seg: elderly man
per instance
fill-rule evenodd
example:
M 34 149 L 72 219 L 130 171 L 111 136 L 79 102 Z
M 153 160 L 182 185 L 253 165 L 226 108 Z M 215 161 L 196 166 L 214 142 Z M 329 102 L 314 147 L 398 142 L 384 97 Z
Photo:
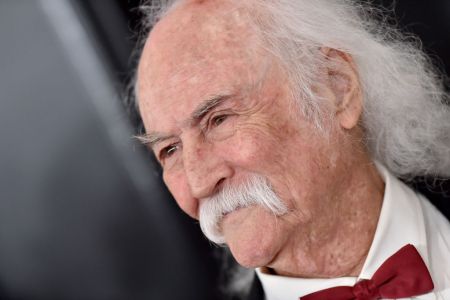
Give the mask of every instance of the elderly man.
M 182 0 L 160 2 L 157 12 L 154 3 L 150 10 L 156 24 L 146 40 L 137 70 L 136 95 L 146 134 L 139 138 L 152 149 L 163 170 L 163 179 L 179 205 L 190 216 L 199 220 L 203 232 L 213 242 L 227 245 L 238 262 L 245 267 L 255 268 L 267 300 L 284 299 L 450 299 L 450 224 L 426 199 L 397 180 L 419 175 L 450 176 L 450 112 L 440 78 L 433 70 L 424 54 L 413 44 L 404 40 L 398 32 L 374 20 L 375 9 L 346 0 Z

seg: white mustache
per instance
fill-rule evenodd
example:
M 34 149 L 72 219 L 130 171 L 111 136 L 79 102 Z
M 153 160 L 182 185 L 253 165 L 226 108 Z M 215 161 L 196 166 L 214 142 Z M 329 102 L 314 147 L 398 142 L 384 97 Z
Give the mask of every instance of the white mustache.
M 204 200 L 200 206 L 199 215 L 200 226 L 206 237 L 214 243 L 221 244 L 225 244 L 225 238 L 221 232 L 220 223 L 223 217 L 227 214 L 241 208 L 245 208 L 254 205 L 259 205 L 277 216 L 285 214 L 288 210 L 286 206 L 274 192 L 269 182 L 265 177 L 258 175 L 251 175 L 245 182 L 237 186 L 232 186 L 228 185 L 224 186 L 222 190 L 215 195 Z

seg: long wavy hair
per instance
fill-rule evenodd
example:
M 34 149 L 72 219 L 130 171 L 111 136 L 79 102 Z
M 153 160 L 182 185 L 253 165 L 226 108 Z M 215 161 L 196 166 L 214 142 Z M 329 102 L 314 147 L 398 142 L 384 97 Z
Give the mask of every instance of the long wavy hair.
M 251 22 L 262 38 L 264 47 L 274 55 L 285 68 L 291 82 L 293 96 L 304 115 L 311 119 L 319 129 L 323 127 L 329 117 L 322 99 L 311 88 L 318 71 L 326 62 L 317 49 L 327 47 L 341 51 L 351 55 L 356 64 L 363 93 L 363 113 L 361 124 L 365 133 L 365 142 L 373 158 L 385 165 L 391 172 L 404 179 L 426 175 L 450 177 L 450 115 L 449 96 L 445 91 L 445 76 L 435 68 L 428 56 L 424 54 L 419 40 L 413 36 L 402 33 L 393 26 L 382 9 L 373 7 L 369 2 L 346 0 L 230 0 L 241 6 L 248 6 L 251 11 Z M 181 0 L 155 0 L 144 2 L 141 8 L 144 14 L 142 39 L 135 56 L 138 57 L 148 32 L 157 21 L 178 4 Z

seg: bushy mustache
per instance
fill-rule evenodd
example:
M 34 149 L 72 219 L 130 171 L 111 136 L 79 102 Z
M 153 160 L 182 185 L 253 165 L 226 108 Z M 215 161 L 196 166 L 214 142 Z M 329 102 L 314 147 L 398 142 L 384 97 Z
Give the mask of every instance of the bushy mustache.
M 223 244 L 226 242 L 222 232 L 220 224 L 223 217 L 227 214 L 241 208 L 245 208 L 254 205 L 258 205 L 277 216 L 285 214 L 288 210 L 286 206 L 282 201 L 275 193 L 269 182 L 265 177 L 258 175 L 252 175 L 239 185 L 225 185 L 218 193 L 213 196 L 203 200 L 199 210 L 199 219 L 201 229 L 207 238 L 213 242 L 219 244 Z

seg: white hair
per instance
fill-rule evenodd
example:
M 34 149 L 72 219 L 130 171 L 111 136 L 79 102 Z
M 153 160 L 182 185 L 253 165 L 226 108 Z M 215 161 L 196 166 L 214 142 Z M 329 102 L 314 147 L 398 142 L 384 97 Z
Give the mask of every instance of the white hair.
M 363 93 L 363 113 L 361 125 L 365 133 L 365 142 L 373 158 L 385 165 L 388 169 L 399 177 L 409 179 L 415 176 L 428 175 L 450 177 L 450 116 L 449 97 L 444 88 L 444 75 L 434 68 L 428 57 L 423 52 L 417 39 L 403 34 L 391 26 L 387 22 L 381 9 L 376 9 L 367 2 L 348 0 L 236 0 L 237 4 L 251 7 L 251 18 L 266 47 L 285 67 L 291 82 L 294 96 L 302 112 L 321 128 L 328 118 L 323 101 L 311 88 L 318 70 L 326 63 L 324 57 L 317 50 L 323 47 L 335 49 L 351 55 L 356 64 Z M 151 27 L 154 23 L 182 0 L 154 0 L 143 6 L 147 28 Z
M 208 239 L 217 244 L 224 244 L 226 241 L 221 228 L 221 221 L 225 215 L 238 209 L 257 205 L 276 216 L 280 216 L 285 214 L 289 211 L 287 207 L 274 191 L 267 178 L 257 174 L 250 174 L 248 178 L 237 185 L 226 184 L 218 193 L 206 199 L 202 199 L 199 210 L 199 216 L 200 226 L 203 232 Z M 236 263 L 229 250 L 224 248 L 222 255 L 223 273 L 221 283 L 222 285 L 220 289 L 224 292 L 226 296 L 238 297 L 242 297 L 249 292 L 254 275 L 253 271 L 242 267 Z
M 227 184 L 216 194 L 206 199 L 202 199 L 199 211 L 199 215 L 200 227 L 207 238 L 213 242 L 219 244 L 224 244 L 226 241 L 221 229 L 221 221 L 225 215 L 242 208 L 258 205 L 270 212 L 275 216 L 279 216 L 288 212 L 286 205 L 282 201 L 274 192 L 269 182 L 264 176 L 253 174 L 242 183 L 236 186 Z

